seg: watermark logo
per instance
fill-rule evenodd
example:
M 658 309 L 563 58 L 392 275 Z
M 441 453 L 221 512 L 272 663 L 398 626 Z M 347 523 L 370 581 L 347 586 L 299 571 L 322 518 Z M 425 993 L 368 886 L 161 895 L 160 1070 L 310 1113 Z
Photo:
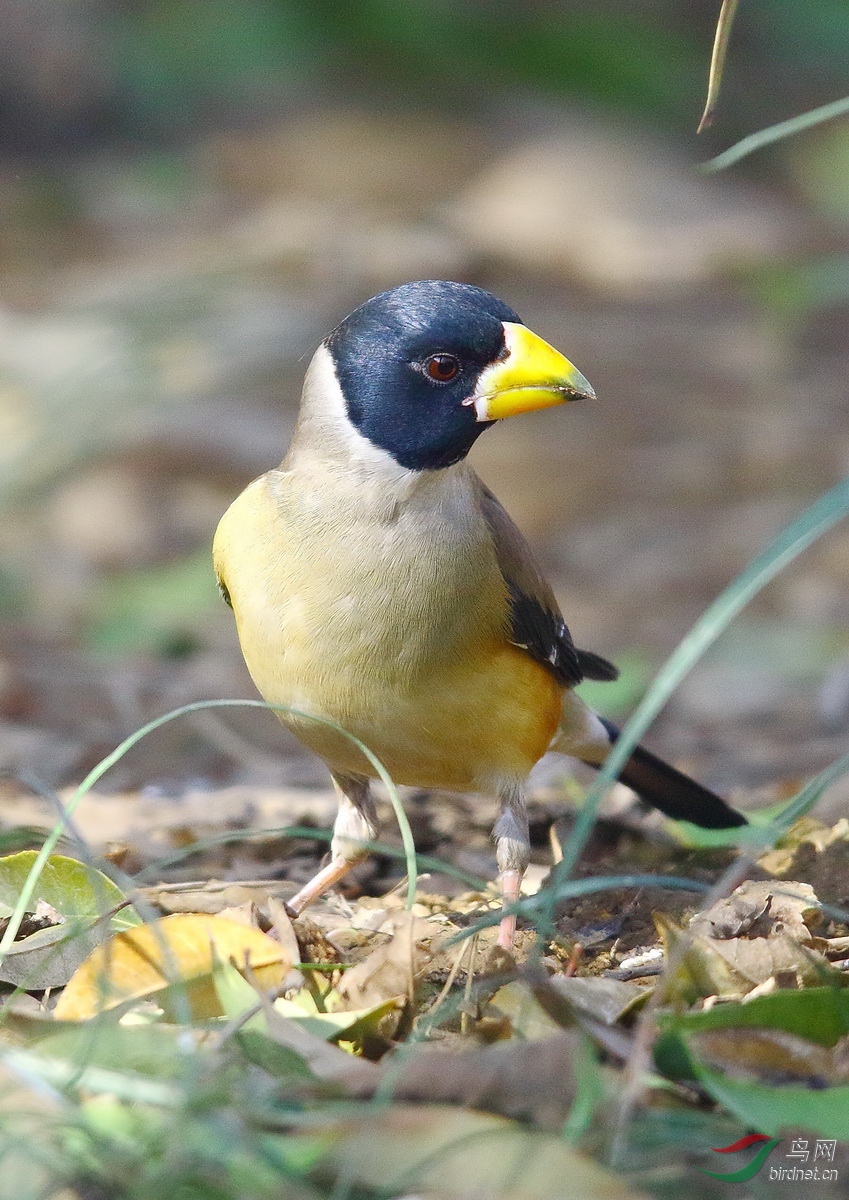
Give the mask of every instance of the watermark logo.
M 722 1154 L 734 1153 L 756 1145 L 760 1147 L 751 1160 L 741 1168 L 735 1171 L 727 1173 L 722 1173 L 705 1170 L 701 1168 L 702 1172 L 714 1178 L 727 1182 L 742 1182 L 750 1180 L 761 1169 L 772 1150 L 779 1144 L 781 1139 L 770 1138 L 762 1134 L 752 1134 L 743 1137 L 726 1147 L 720 1148 L 713 1148 L 714 1152 Z
M 793 1138 L 783 1156 L 794 1165 L 779 1166 L 774 1161 L 770 1166 L 768 1179 L 778 1181 L 832 1181 L 838 1178 L 838 1170 L 825 1167 L 825 1163 L 834 1161 L 837 1139 L 815 1139 L 812 1152 L 810 1139 Z M 769 1156 L 782 1139 L 770 1138 L 763 1134 L 749 1134 L 726 1147 L 713 1148 L 715 1153 L 724 1154 L 734 1153 L 757 1146 L 758 1148 L 750 1160 L 742 1167 L 735 1171 L 723 1173 L 700 1169 L 705 1174 L 725 1182 L 744 1182 L 749 1180 L 761 1170 Z

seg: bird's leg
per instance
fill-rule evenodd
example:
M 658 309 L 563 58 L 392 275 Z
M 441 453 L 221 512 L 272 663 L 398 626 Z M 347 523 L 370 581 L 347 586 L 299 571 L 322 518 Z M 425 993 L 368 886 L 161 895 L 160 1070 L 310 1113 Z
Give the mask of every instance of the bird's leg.
M 362 776 L 333 773 L 332 780 L 339 799 L 339 810 L 334 824 L 331 845 L 331 860 L 289 900 L 286 907 L 292 915 L 298 915 L 324 892 L 341 880 L 354 865 L 369 854 L 362 842 L 374 840 L 378 829 L 375 805 L 370 793 L 369 780 Z
M 521 883 L 530 858 L 530 845 L 528 821 L 523 794 L 518 786 L 501 793 L 501 811 L 493 830 L 493 836 L 496 842 L 496 856 L 499 869 L 503 906 L 505 911 L 519 899 Z M 503 915 L 499 930 L 498 945 L 512 952 L 516 927 L 516 914 Z

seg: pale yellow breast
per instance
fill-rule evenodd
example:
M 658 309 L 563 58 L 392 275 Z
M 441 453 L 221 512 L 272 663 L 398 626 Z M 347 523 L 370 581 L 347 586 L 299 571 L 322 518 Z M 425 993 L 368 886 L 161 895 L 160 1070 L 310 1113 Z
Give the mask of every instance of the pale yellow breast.
M 245 660 L 258 689 L 267 700 L 336 721 L 371 747 L 399 783 L 454 789 L 487 787 L 499 776 L 522 776 L 544 751 L 556 727 L 561 690 L 548 673 L 507 643 L 507 596 L 488 533 L 469 496 L 471 474 L 467 468 L 416 483 L 411 495 L 387 505 L 364 491 L 359 481 L 317 476 L 310 479 L 273 471 L 247 488 L 224 515 L 215 539 L 215 562 L 231 596 Z M 366 770 L 362 756 L 339 734 L 293 718 L 283 720 L 335 769 Z

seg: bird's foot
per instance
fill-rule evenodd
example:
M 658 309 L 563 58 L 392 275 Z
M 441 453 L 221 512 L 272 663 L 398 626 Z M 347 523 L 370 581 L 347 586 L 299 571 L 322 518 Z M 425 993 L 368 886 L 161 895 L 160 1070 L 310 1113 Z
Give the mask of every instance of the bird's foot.
M 311 904 L 319 898 L 322 894 L 341 880 L 351 869 L 356 864 L 352 860 L 336 855 L 332 860 L 306 883 L 286 904 L 286 908 L 291 916 L 298 916 Z

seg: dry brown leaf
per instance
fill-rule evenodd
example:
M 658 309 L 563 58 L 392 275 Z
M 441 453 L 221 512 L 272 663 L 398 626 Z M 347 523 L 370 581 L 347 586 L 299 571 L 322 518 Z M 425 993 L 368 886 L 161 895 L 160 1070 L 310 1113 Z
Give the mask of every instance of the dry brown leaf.
M 292 963 L 301 962 L 301 953 L 294 926 L 284 903 L 275 897 L 269 897 L 266 906 L 267 911 L 273 927 L 271 933 L 280 943 L 288 960 Z M 302 972 L 296 969 L 291 969 L 283 982 L 284 989 L 292 989 L 302 987 L 306 979 Z
M 849 820 L 842 818 L 832 827 L 824 825 L 813 817 L 804 817 L 793 825 L 777 846 L 769 849 L 758 860 L 758 865 L 773 875 L 783 875 L 790 871 L 798 852 L 803 845 L 810 845 L 818 856 L 837 842 L 849 840 Z
M 573 1009 L 604 1024 L 611 1025 L 618 1023 L 647 999 L 649 990 L 634 983 L 603 977 L 587 977 L 555 975 L 546 980 L 546 985 L 560 995 Z
M 674 969 L 667 972 L 661 985 L 666 1003 L 681 1000 L 691 1003 L 703 997 L 745 997 L 756 987 L 760 995 L 776 986 L 802 986 L 820 981 L 832 969 L 819 948 L 828 944 L 812 935 L 808 925 L 820 917 L 820 905 L 811 885 L 793 881 L 747 881 L 728 897 L 692 919 L 687 929 L 682 931 L 661 915 L 654 917 Z
M 844 1052 L 841 1043 L 828 1049 L 791 1033 L 776 1029 L 749 1027 L 710 1030 L 690 1035 L 687 1040 L 696 1048 L 699 1059 L 709 1067 L 735 1078 L 753 1081 L 775 1086 L 797 1083 L 820 1088 L 847 1083 L 849 1064 L 843 1061 Z
M 219 918 L 233 921 L 251 928 L 260 929 L 259 911 L 255 902 L 247 901 L 240 904 L 223 908 L 216 914 Z
M 574 1065 L 580 1058 L 580 1036 L 574 1031 L 561 1031 L 536 1041 L 501 1041 L 487 1047 L 477 1047 L 457 1053 L 440 1046 L 421 1046 L 413 1050 L 406 1048 L 383 1060 L 384 1088 L 397 1099 L 458 1105 L 527 1121 L 552 1130 L 561 1128 L 574 1100 L 576 1089 Z
M 548 1041 L 563 1030 L 545 1010 L 523 980 L 514 980 L 500 987 L 494 994 L 484 1010 L 484 1018 L 500 1017 L 507 1020 L 508 1030 L 505 1036 L 517 1037 L 524 1041 Z
M 225 909 L 251 903 L 261 904 L 274 895 L 288 895 L 292 886 L 286 882 L 266 880 L 222 882 L 214 879 L 203 882 L 183 882 L 159 885 L 141 890 L 141 894 L 149 903 L 154 904 L 169 913 L 197 913 L 220 914 Z
M 757 937 L 789 935 L 806 944 L 811 940 L 810 927 L 820 916 L 820 904 L 810 884 L 794 881 L 745 881 L 732 893 L 693 918 L 689 929 L 714 939 L 725 939 L 751 935 Z
M 663 940 L 667 962 L 673 964 L 661 978 L 658 986 L 664 1004 L 686 1003 L 690 1004 L 701 998 L 712 996 L 729 997 L 742 996 L 752 985 L 718 953 L 716 948 L 722 942 L 683 930 L 659 913 L 654 919 Z
M 713 952 L 724 960 L 747 985 L 744 989 L 747 993 L 751 986 L 760 985 L 777 975 L 789 972 L 795 974 L 801 984 L 815 982 L 830 970 L 827 960 L 816 951 L 785 935 L 767 937 L 723 939 L 710 939 L 710 945 Z
M 208 831 L 233 827 L 234 822 L 274 832 L 285 826 L 311 824 L 318 828 L 330 827 L 339 802 L 330 788 L 233 786 L 219 789 L 197 788 L 188 790 L 177 797 L 141 791 L 108 794 L 92 790 L 75 803 L 74 818 L 75 830 L 95 854 L 111 844 L 124 842 L 142 849 L 148 861 L 171 852 L 187 829 L 194 837 Z M 40 827 L 48 817 L 50 825 L 56 817 L 52 805 L 41 797 L 22 794 L 15 802 L 16 821 Z M 74 795 L 74 788 L 65 788 L 58 792 L 66 804 Z M 269 880 L 269 886 L 276 890 L 281 883 Z
M 269 897 L 266 907 L 273 926 L 273 932 L 283 947 L 285 952 L 292 963 L 300 961 L 300 950 L 293 922 L 283 902 L 274 897 Z
M 194 1015 L 220 1012 L 211 978 L 215 960 L 232 962 L 241 970 L 247 963 L 263 987 L 278 987 L 290 965 L 279 942 L 258 930 L 221 917 L 202 914 L 175 914 L 117 935 L 96 949 L 74 974 L 60 997 L 55 1010 L 56 1019 L 86 1020 L 107 1009 L 131 1000 L 157 996 L 174 983 L 186 983 L 186 998 Z
M 579 1034 L 563 1030 L 540 1042 L 509 1041 L 456 1053 L 444 1046 L 422 1045 L 401 1048 L 396 1055 L 385 1058 L 379 1065 L 349 1054 L 303 1027 L 302 1023 L 282 1015 L 271 1003 L 263 1002 L 268 1037 L 298 1054 L 321 1081 L 337 1083 L 358 1099 L 371 1098 L 379 1088 L 396 1099 L 459 1105 L 532 1121 L 547 1128 L 560 1129 L 576 1096 L 574 1066 L 579 1054 Z
M 381 926 L 382 933 L 392 927 L 393 936 L 345 974 L 338 988 L 352 1008 L 368 1008 L 394 997 L 402 996 L 411 1002 L 413 998 L 415 981 L 432 960 L 431 952 L 421 943 L 432 938 L 435 929 L 427 921 L 407 913 L 396 914 Z

